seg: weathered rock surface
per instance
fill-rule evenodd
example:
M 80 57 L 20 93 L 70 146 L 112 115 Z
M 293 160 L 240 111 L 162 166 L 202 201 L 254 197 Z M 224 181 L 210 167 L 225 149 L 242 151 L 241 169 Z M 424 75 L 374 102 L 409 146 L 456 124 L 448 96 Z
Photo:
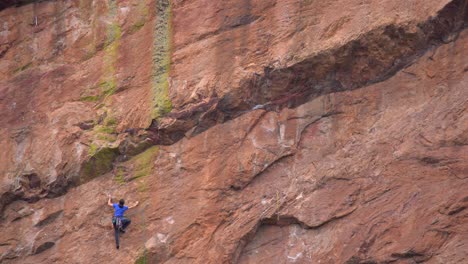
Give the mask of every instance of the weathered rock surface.
M 0 11 L 3 30 L 0 34 L 0 145 L 0 200 L 1 216 L 0 262 L 8 263 L 344 263 L 468 263 L 468 113 L 468 60 L 467 1 L 204 1 L 141 1 L 46 1 Z M 110 223 L 111 209 L 105 205 L 107 192 L 142 204 L 128 214 L 133 221 L 128 233 L 123 236 L 121 251 L 115 251 Z

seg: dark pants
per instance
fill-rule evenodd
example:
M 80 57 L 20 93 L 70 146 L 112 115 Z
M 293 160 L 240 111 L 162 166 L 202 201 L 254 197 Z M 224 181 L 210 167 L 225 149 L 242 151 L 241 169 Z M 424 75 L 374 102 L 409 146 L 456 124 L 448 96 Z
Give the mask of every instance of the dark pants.
M 121 222 L 122 224 L 122 228 L 119 230 L 117 230 L 117 225 L 116 227 L 117 222 L 117 218 L 113 216 L 112 221 L 114 229 L 115 238 L 116 242 L 116 248 L 119 249 L 119 234 L 120 232 L 125 230 L 125 229 L 131 222 L 131 220 L 124 217 L 120 217 Z
M 131 220 L 127 218 L 123 217 L 119 218 L 121 219 L 122 225 L 122 229 L 125 230 L 131 222 Z M 116 221 L 115 217 L 113 217 L 112 222 L 115 230 L 116 226 Z

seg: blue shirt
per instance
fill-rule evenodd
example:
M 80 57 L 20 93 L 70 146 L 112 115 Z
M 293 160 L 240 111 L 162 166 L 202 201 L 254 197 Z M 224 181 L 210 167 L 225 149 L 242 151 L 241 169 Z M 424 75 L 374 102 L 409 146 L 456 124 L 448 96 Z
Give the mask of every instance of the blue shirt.
M 114 212 L 114 216 L 117 217 L 123 217 L 125 211 L 129 209 L 128 208 L 127 206 L 123 206 L 122 208 L 116 203 L 117 204 L 113 204 Z

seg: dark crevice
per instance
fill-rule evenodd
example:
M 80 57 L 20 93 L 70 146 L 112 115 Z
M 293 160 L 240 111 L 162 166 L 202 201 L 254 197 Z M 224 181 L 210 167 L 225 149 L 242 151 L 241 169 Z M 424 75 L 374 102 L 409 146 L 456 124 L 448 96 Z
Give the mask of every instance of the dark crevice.
M 393 259 L 389 260 L 389 262 L 396 262 L 404 260 L 411 260 L 415 263 L 422 263 L 427 261 L 432 258 L 432 254 L 429 254 L 417 252 L 411 249 L 410 250 L 400 253 L 392 253 L 391 256 Z
M 343 264 L 376 264 L 379 263 L 371 259 L 363 259 L 357 256 L 354 256 L 352 257 Z
M 419 253 L 412 250 L 409 250 L 409 251 L 402 253 L 395 253 L 391 254 L 392 257 L 399 258 L 411 258 L 424 256 L 424 254 Z
M 4 0 L 0 2 L 0 11 L 6 8 L 13 7 L 18 7 L 24 5 L 33 3 L 37 3 L 47 1 L 51 1 L 49 0 Z
M 20 197 L 19 197 L 12 192 L 11 191 L 7 191 L 0 195 L 0 220 L 2 217 L 2 213 L 6 206 L 16 200 L 20 199 Z
M 263 219 L 261 222 L 261 225 L 270 225 L 282 227 L 292 225 L 299 225 L 304 229 L 310 229 L 311 227 L 299 220 L 294 216 L 286 215 L 278 215 L 276 214 L 272 216 L 273 217 Z
M 36 189 L 40 187 L 41 185 L 41 181 L 37 174 L 35 173 L 30 174 L 26 175 L 27 178 L 29 183 L 29 188 L 34 189 Z
M 307 226 L 307 229 L 317 229 L 323 227 L 328 224 L 337 220 L 344 218 L 353 213 L 356 209 L 357 208 L 354 208 L 348 212 L 344 213 L 344 214 L 332 217 L 316 225 L 311 225 Z
M 276 160 L 274 160 L 265 167 L 263 168 L 257 173 L 251 177 L 247 179 L 234 179 L 235 181 L 230 185 L 230 189 L 234 191 L 239 191 L 243 190 L 247 187 L 259 177 L 263 174 L 270 170 L 274 166 L 280 163 L 289 158 L 294 156 L 295 152 L 288 152 L 277 156 Z
M 432 165 L 440 163 L 441 161 L 440 159 L 433 157 L 428 157 L 430 156 L 421 158 L 421 162 Z
M 58 211 L 53 213 L 48 216 L 47 217 L 36 224 L 35 227 L 41 227 L 49 224 L 56 220 L 56 219 L 62 215 L 63 211 L 64 210 L 60 210 Z
M 447 159 L 428 156 L 427 156 L 418 159 L 422 164 L 432 166 L 447 166 L 451 164 L 456 163 L 459 161 L 455 159 Z
M 0 214 L 2 213 L 4 208 L 9 204 L 17 200 L 22 200 L 30 203 L 34 203 L 38 201 L 42 198 L 46 196 L 46 188 L 42 185 L 39 174 L 34 173 L 29 173 L 25 174 L 16 176 L 16 184 L 11 186 L 10 190 L 4 193 L 0 197 Z
M 447 214 L 451 216 L 452 215 L 453 215 L 457 214 L 461 212 L 467 208 L 466 206 L 462 206 L 457 208 L 456 208 L 448 212 Z
M 39 254 L 53 247 L 54 245 L 55 247 L 55 243 L 53 242 L 46 242 L 37 247 L 35 251 L 34 250 L 34 254 Z
M 281 227 L 290 225 L 297 224 L 304 228 L 307 228 L 307 226 L 296 218 L 297 217 L 286 215 L 282 215 L 280 216 L 276 214 L 269 218 L 265 218 L 260 221 L 248 232 L 240 239 L 236 249 L 231 255 L 230 258 L 233 261 L 230 263 L 237 263 L 245 249 L 248 244 L 253 241 L 258 231 L 262 226 L 271 225 L 277 226 Z

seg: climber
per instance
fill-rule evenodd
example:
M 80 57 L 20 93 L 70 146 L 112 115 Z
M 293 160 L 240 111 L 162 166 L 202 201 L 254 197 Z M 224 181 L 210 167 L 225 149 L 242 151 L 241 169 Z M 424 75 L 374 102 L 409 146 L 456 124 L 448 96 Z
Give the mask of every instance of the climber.
M 125 233 L 125 230 L 131 222 L 131 220 L 127 218 L 123 217 L 126 210 L 136 207 L 138 205 L 138 201 L 136 201 L 133 205 L 129 206 L 124 206 L 125 202 L 124 199 L 121 199 L 118 204 L 114 204 L 110 201 L 112 200 L 110 193 L 108 196 L 108 205 L 114 208 L 114 214 L 112 220 L 113 226 L 115 231 L 116 245 L 117 249 L 119 249 L 119 243 L 118 232 Z

